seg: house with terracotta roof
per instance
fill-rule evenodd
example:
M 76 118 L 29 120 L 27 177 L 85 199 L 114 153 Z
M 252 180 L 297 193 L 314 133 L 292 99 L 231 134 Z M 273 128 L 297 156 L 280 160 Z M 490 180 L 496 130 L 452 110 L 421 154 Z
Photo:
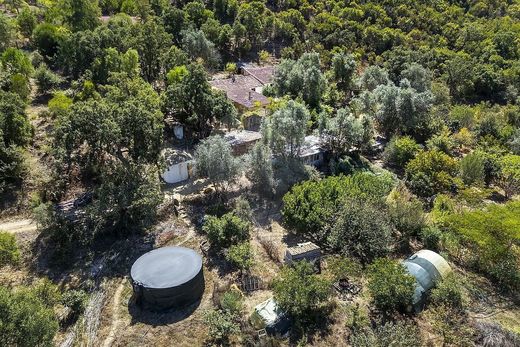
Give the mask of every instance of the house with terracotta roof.
M 244 112 L 257 108 L 267 106 L 270 102 L 269 98 L 262 94 L 262 89 L 272 82 L 274 73 L 274 66 L 258 66 L 246 64 L 241 66 L 239 70 L 242 74 L 234 75 L 225 79 L 217 79 L 210 81 L 211 86 L 225 92 L 227 96 L 235 105 L 239 111 Z

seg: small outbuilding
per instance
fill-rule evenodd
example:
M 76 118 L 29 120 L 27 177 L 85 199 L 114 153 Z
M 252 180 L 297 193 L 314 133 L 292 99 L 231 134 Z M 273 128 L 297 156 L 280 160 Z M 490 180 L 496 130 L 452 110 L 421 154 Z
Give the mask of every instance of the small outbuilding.
M 198 253 L 191 249 L 183 247 L 163 247 L 151 251 L 138 258 L 132 266 L 131 271 L 131 278 L 136 302 L 141 306 L 154 311 L 158 311 L 171 308 L 180 308 L 194 303 L 200 299 L 204 291 L 205 286 L 202 263 L 202 258 Z
M 304 260 L 314 263 L 318 262 L 321 258 L 321 251 L 320 247 L 315 244 L 311 242 L 306 242 L 304 243 L 300 243 L 292 247 L 288 247 L 285 253 L 285 258 L 284 256 L 285 263 L 290 264 L 297 261 Z
M 416 253 L 404 261 L 403 263 L 407 270 L 416 280 L 416 289 L 414 295 L 413 303 L 415 310 L 420 311 L 424 305 L 426 293 L 436 285 L 441 280 L 447 276 L 452 271 L 447 261 L 442 256 L 435 252 L 428 250 L 421 250 Z
M 193 160 L 192 156 L 188 153 L 184 151 L 179 151 L 174 149 L 168 148 L 163 153 L 166 164 L 166 169 L 161 175 L 163 179 L 166 183 L 173 184 L 187 180 L 191 176 L 192 172 Z
M 229 132 L 224 135 L 224 139 L 231 145 L 233 152 L 234 156 L 239 156 L 247 153 L 257 142 L 261 140 L 262 136 L 260 132 L 244 130 L 235 130 Z
M 304 164 L 316 167 L 320 167 L 324 162 L 324 155 L 325 151 L 322 147 L 320 138 L 318 136 L 310 135 L 305 137 L 304 142 L 301 148 L 299 156 L 300 159 Z
M 250 319 L 252 324 L 256 329 L 261 330 L 265 329 L 265 332 L 270 335 L 284 336 L 289 330 L 291 326 L 291 321 L 287 315 L 281 310 L 276 302 L 273 298 L 270 298 L 255 307 L 252 315 Z

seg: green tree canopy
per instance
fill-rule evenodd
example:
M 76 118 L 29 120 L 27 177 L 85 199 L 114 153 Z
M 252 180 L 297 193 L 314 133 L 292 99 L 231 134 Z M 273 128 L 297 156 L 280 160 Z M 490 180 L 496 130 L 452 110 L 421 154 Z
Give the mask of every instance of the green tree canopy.
M 413 276 L 409 274 L 403 265 L 399 262 L 384 258 L 375 260 L 369 269 L 369 279 L 368 286 L 375 306 L 384 313 L 389 314 L 397 311 L 401 312 L 405 312 L 411 307 L 416 284 Z
M 52 307 L 48 307 L 34 292 L 28 289 L 20 289 L 10 290 L 4 287 L 0 287 L 0 339 L 5 345 L 14 346 L 52 346 L 55 333 L 58 331 L 58 322 L 53 311 Z
M 406 181 L 411 190 L 418 195 L 425 197 L 431 196 L 437 193 L 448 192 L 456 182 L 455 177 L 458 171 L 458 165 L 455 159 L 442 152 L 433 150 L 435 151 L 427 151 L 419 153 L 416 157 L 407 163 L 405 173 Z
M 330 295 L 330 285 L 327 280 L 318 275 L 314 274 L 314 270 L 312 265 L 305 261 L 300 261 L 291 266 L 284 267 L 279 275 L 273 282 L 273 286 L 274 298 L 281 309 L 288 313 L 294 318 L 300 322 L 309 322 L 316 314 L 316 310 L 326 303 Z
M 235 178 L 240 174 L 241 170 L 240 162 L 232 154 L 231 146 L 220 136 L 212 136 L 202 141 L 197 147 L 194 155 L 195 163 L 195 169 L 196 173 L 199 177 L 208 178 L 215 186 L 219 190 L 225 187 L 226 184 L 232 183 Z
M 291 100 L 279 109 L 270 117 L 264 119 L 262 125 L 263 140 L 269 145 L 275 155 L 283 157 L 296 158 L 299 156 L 301 148 L 304 143 L 305 136 L 307 127 L 307 123 L 310 118 L 309 112 L 305 106 L 297 102 Z

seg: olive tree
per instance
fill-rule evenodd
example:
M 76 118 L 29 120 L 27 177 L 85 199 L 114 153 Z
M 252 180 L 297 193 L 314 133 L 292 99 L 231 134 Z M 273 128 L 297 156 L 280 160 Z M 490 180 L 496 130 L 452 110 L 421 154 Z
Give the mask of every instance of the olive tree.
M 331 65 L 332 71 L 334 78 L 337 82 L 339 87 L 346 89 L 350 87 L 352 83 L 352 78 L 355 72 L 356 68 L 356 62 L 354 58 L 351 54 L 341 52 L 333 55 Z
M 295 158 L 299 156 L 301 148 L 304 143 L 305 135 L 307 127 L 307 123 L 310 118 L 309 112 L 305 106 L 297 102 L 291 100 L 286 105 L 274 112 L 271 117 L 264 119 L 262 126 L 262 132 L 264 140 L 268 143 L 274 155 L 284 157 Z
M 334 157 L 338 159 L 344 155 L 349 153 L 353 148 L 359 148 L 369 143 L 373 133 L 373 124 L 370 117 L 366 115 L 357 117 L 348 109 L 344 108 L 338 110 L 334 118 L 323 115 L 320 127 L 320 132 L 322 144 L 333 153 Z
M 202 178 L 207 178 L 215 187 L 217 191 L 221 191 L 225 188 L 227 184 L 231 183 L 238 177 L 241 172 L 241 165 L 238 159 L 233 156 L 231 145 L 221 136 L 212 136 L 203 140 L 196 148 L 194 157 L 195 161 L 195 171 L 197 175 Z
M 272 153 L 269 147 L 262 143 L 257 143 L 249 153 L 248 162 L 248 168 L 246 172 L 247 178 L 251 181 L 254 190 L 268 197 L 274 195 L 276 182 L 274 178 L 274 173 L 272 161 Z
M 278 95 L 290 95 L 294 97 L 301 96 L 304 101 L 312 107 L 317 107 L 326 88 L 326 80 L 320 69 L 320 61 L 318 53 L 304 53 L 297 61 L 291 60 L 284 60 L 276 69 L 273 83 Z

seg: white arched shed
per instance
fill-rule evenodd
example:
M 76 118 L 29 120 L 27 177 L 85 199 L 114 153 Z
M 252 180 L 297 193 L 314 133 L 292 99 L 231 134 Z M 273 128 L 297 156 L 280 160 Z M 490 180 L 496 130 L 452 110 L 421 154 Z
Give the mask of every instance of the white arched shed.
M 447 261 L 442 256 L 435 252 L 428 250 L 421 250 L 416 253 L 404 261 L 403 264 L 411 275 L 415 277 L 416 281 L 416 288 L 414 296 L 413 304 L 416 310 L 420 310 L 424 306 L 425 294 L 452 271 Z

